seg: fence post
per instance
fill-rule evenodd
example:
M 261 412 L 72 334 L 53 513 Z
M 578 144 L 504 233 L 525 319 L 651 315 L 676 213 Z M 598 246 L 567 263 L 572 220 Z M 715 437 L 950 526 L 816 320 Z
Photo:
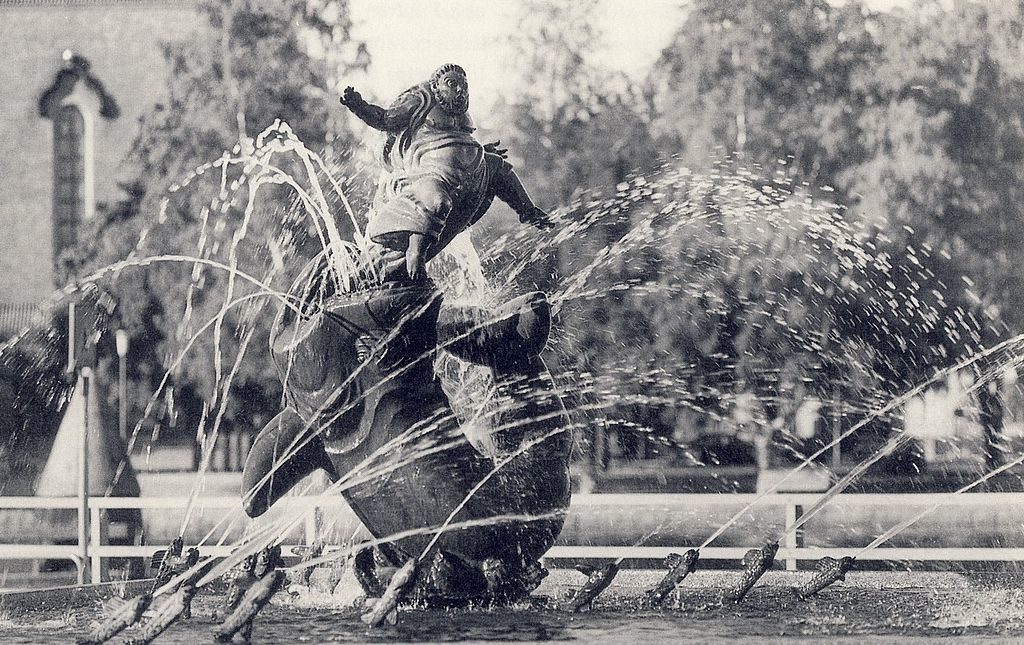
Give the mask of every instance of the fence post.
M 793 525 L 799 518 L 802 514 L 802 505 L 798 504 L 791 498 L 787 497 L 785 505 L 785 525 L 787 528 Z M 788 549 L 795 549 L 802 546 L 802 529 L 787 533 L 784 539 L 784 547 Z M 785 562 L 785 567 L 787 571 L 796 571 L 798 559 L 794 557 L 788 557 Z
M 89 544 L 90 578 L 93 585 L 97 585 L 110 576 L 111 564 L 110 560 L 103 560 L 102 548 L 110 542 L 110 530 L 106 518 L 110 511 L 89 505 Z
M 90 543 L 89 547 L 90 573 L 90 583 L 98 584 L 108 577 L 109 563 L 105 563 L 100 552 L 102 546 L 106 544 L 108 533 L 104 518 L 105 510 L 91 505 L 90 509 Z

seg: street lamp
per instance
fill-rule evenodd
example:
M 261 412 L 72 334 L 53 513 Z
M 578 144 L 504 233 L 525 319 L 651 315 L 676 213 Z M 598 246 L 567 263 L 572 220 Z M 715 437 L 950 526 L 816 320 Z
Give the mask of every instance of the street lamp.
M 119 361 L 118 382 L 119 424 L 119 433 L 122 440 L 127 441 L 127 391 L 126 360 L 129 344 L 128 333 L 122 329 L 115 330 L 115 343 Z

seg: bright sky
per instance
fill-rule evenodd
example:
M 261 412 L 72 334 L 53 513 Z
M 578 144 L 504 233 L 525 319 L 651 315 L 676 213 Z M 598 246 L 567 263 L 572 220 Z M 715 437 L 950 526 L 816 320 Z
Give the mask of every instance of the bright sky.
M 366 78 L 354 78 L 352 82 L 369 97 L 388 102 L 404 89 L 425 79 L 441 64 L 455 62 L 465 67 L 471 84 L 473 112 L 485 111 L 495 100 L 516 62 L 507 40 L 519 19 L 520 3 L 516 0 L 351 0 L 350 5 L 356 24 L 355 35 L 368 43 L 373 64 Z M 600 0 L 596 18 L 602 41 L 595 62 L 639 78 L 656 59 L 682 21 L 686 0 Z M 866 0 L 870 8 L 883 11 L 906 4 L 912 0 Z M 829 0 L 838 5 L 846 0 Z
M 441 64 L 455 62 L 467 69 L 475 112 L 485 109 L 493 103 L 515 64 L 507 39 L 519 20 L 520 4 L 513 0 L 352 0 L 350 6 L 356 23 L 355 36 L 367 41 L 372 61 L 368 77 L 358 80 L 359 89 L 381 101 L 389 101 L 406 88 L 425 79 Z M 641 75 L 654 61 L 682 20 L 681 0 L 601 0 L 596 18 L 603 41 L 596 61 L 635 76 Z

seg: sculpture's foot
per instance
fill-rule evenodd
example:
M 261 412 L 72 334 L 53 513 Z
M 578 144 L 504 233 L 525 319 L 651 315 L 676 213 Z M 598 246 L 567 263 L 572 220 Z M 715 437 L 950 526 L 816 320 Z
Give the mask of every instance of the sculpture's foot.
M 516 569 L 495 558 L 491 558 L 482 562 L 482 570 L 487 583 L 487 598 L 491 604 L 504 605 L 512 603 L 527 597 L 540 585 L 542 580 L 548 575 L 548 571 L 537 562 L 532 563 L 525 567 Z
M 445 552 L 438 552 L 433 561 L 431 569 L 420 590 L 423 603 L 430 605 L 460 605 L 480 603 L 491 605 L 508 605 L 530 595 L 549 573 L 537 561 L 525 567 L 513 565 L 498 558 L 489 558 L 481 562 L 471 562 Z
M 489 558 L 482 563 L 481 569 L 487 585 L 487 595 L 492 602 L 499 602 L 503 594 L 507 583 L 508 575 L 508 570 L 504 563 L 499 558 Z
M 525 567 L 513 565 L 497 558 L 490 558 L 482 562 L 469 560 L 447 551 L 436 551 L 428 566 L 419 571 L 410 598 L 418 605 L 442 608 L 475 605 L 507 605 L 526 597 L 538 587 L 548 572 L 538 562 Z M 374 547 L 366 547 L 358 552 L 354 559 L 354 573 L 367 597 L 376 598 L 384 594 L 391 577 L 398 568 Z

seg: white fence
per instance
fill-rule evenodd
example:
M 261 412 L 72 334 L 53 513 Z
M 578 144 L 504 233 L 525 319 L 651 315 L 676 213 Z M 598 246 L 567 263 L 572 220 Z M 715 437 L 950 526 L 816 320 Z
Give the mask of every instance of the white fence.
M 95 497 L 88 500 L 90 530 L 87 544 L 58 545 L 41 543 L 29 544 L 0 544 L 0 559 L 66 559 L 74 562 L 83 580 L 88 569 L 92 583 L 102 582 L 108 558 L 148 558 L 164 545 L 108 545 L 106 513 L 114 509 L 137 509 L 154 512 L 186 509 L 188 497 L 149 497 L 133 498 Z M 614 515 L 617 509 L 634 509 L 647 505 L 660 508 L 684 508 L 705 505 L 718 499 L 740 506 L 754 500 L 754 495 L 662 494 L 579 494 L 573 496 L 570 517 L 605 512 Z M 988 507 L 995 509 L 1024 504 L 1024 493 L 975 493 L 951 497 L 946 494 L 862 494 L 838 495 L 835 504 L 881 508 L 943 504 L 935 513 L 945 513 L 968 504 L 973 509 Z M 903 548 L 883 546 L 858 556 L 860 560 L 901 561 L 1024 561 L 1024 547 L 991 548 L 981 547 Z M 560 545 L 549 550 L 544 559 L 626 558 L 639 559 L 658 559 L 695 545 L 661 546 Z M 319 528 L 318 513 L 323 510 L 348 510 L 341 497 L 286 497 L 279 503 L 302 524 L 303 541 L 308 544 L 316 539 Z M 807 534 L 791 531 L 782 543 L 776 558 L 785 561 L 787 569 L 796 570 L 797 561 L 851 555 L 857 548 L 819 548 L 802 546 Z M 781 507 L 783 516 L 778 518 L 787 526 L 820 497 L 816 494 L 768 495 L 759 501 L 757 507 Z M 0 509 L 47 510 L 62 509 L 78 513 L 77 498 L 0 497 Z M 704 547 L 699 554 L 703 560 L 739 560 L 752 545 L 740 547 Z M 238 497 L 201 497 L 196 500 L 196 510 L 215 510 L 238 511 L 240 504 Z M 234 548 L 229 545 L 201 545 L 200 551 L 203 556 L 227 556 Z

